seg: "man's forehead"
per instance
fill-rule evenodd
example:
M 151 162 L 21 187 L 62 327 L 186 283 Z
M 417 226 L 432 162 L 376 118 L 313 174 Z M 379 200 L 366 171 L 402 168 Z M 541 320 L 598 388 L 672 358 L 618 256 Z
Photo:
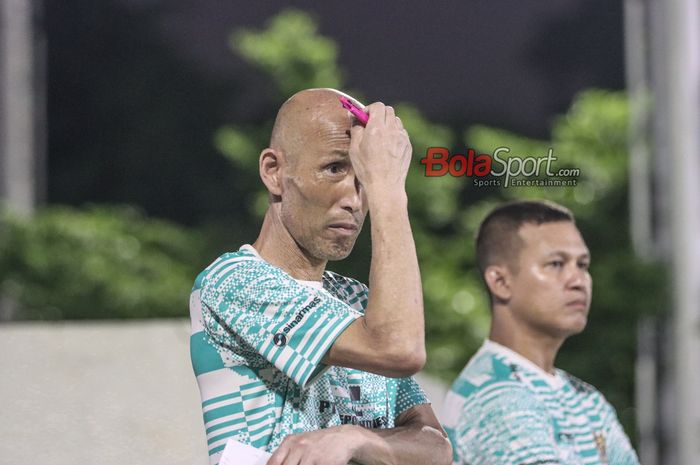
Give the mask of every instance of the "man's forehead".
M 584 240 L 578 229 L 574 223 L 570 221 L 557 221 L 539 224 L 531 223 L 527 223 L 520 227 L 518 233 L 523 241 L 523 249 L 535 254 L 542 255 L 561 253 L 574 256 L 587 255 L 589 252 Z
M 321 117 L 309 122 L 309 125 L 299 129 L 299 144 L 302 152 L 307 153 L 312 153 L 317 156 L 326 155 L 339 155 L 348 154 L 350 143 L 350 125 L 344 121 L 339 121 L 334 118 L 323 118 Z

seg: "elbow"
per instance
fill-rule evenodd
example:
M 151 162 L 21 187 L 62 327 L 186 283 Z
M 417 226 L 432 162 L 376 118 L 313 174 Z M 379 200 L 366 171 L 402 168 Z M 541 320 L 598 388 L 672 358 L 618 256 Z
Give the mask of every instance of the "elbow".
M 426 362 L 426 354 L 424 346 L 418 347 L 405 348 L 400 350 L 395 349 L 388 353 L 386 359 L 387 363 L 387 367 L 391 377 L 402 378 L 411 376 L 422 370 Z
M 440 448 L 439 459 L 438 457 L 439 462 L 438 463 L 442 465 L 451 465 L 453 461 L 453 449 L 451 444 L 448 438 L 443 436 L 443 447 Z
M 451 443 L 444 431 L 439 431 L 433 428 L 433 433 L 437 436 L 435 440 L 440 442 L 436 445 L 435 464 L 438 465 L 451 465 L 453 460 L 453 451 Z
M 445 432 L 441 428 L 439 429 L 427 425 L 422 427 L 422 432 L 430 445 L 429 447 L 432 452 L 430 464 L 433 465 L 451 465 L 453 460 L 453 451 L 452 446 Z

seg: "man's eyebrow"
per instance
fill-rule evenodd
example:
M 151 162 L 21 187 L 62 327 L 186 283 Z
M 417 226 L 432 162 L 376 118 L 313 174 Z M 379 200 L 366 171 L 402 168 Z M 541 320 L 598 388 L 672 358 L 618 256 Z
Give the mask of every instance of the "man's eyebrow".
M 329 159 L 346 158 L 349 156 L 349 152 L 346 150 L 336 149 L 322 155 L 321 158 L 324 159 Z
M 574 257 L 578 259 L 590 259 L 590 252 L 586 251 L 579 255 L 575 255 L 561 250 L 556 250 L 558 251 L 553 251 L 547 254 L 544 258 L 558 257 L 567 258 Z

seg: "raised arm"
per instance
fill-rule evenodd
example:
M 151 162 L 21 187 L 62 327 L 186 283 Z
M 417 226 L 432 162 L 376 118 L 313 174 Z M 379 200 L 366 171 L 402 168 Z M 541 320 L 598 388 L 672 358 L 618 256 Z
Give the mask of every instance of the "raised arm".
M 423 300 L 420 273 L 408 214 L 405 181 L 412 154 L 410 140 L 399 118 L 395 116 L 393 108 L 375 102 L 366 108 L 371 117 L 365 128 L 354 126 L 351 133 L 350 158 L 356 175 L 367 197 L 371 219 L 372 256 L 369 283 L 370 293 L 365 315 L 354 322 L 338 337 L 323 359 L 323 363 L 354 368 L 394 377 L 408 376 L 420 370 L 425 362 Z

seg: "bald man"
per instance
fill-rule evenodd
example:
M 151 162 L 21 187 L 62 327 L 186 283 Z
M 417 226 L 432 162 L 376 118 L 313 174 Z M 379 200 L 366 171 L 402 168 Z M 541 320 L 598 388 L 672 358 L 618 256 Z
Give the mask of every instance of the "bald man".
M 201 395 L 211 465 L 216 465 L 229 438 L 273 453 L 267 465 L 344 465 L 351 461 L 361 464 L 450 464 L 451 447 L 422 390 L 410 376 L 422 368 L 425 360 L 423 307 L 420 275 L 408 216 L 405 180 L 412 153 L 409 137 L 391 107 L 376 102 L 364 108 L 371 117 L 364 128 L 339 103 L 340 92 L 330 89 L 312 89 L 297 93 L 284 103 L 277 116 L 269 145 L 259 156 L 259 174 L 269 193 L 269 204 L 257 241 L 218 258 L 197 277 L 190 301 L 192 327 L 191 356 Z M 326 270 L 327 262 L 349 256 L 368 211 L 372 213 L 370 286 Z

